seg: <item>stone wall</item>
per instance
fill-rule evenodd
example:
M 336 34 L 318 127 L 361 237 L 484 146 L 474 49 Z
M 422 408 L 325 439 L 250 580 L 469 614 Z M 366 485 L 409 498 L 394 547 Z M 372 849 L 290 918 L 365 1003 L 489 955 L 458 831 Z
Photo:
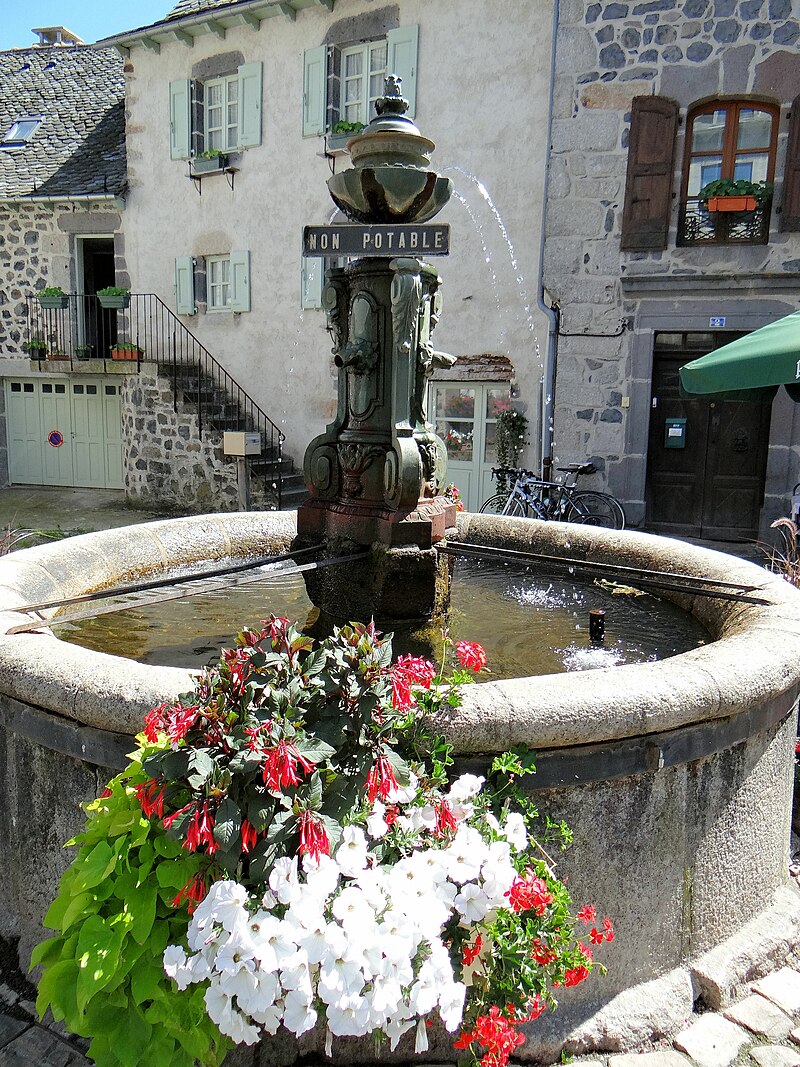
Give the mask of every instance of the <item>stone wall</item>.
M 167 377 L 158 374 L 155 364 L 142 363 L 139 374 L 127 376 L 122 389 L 123 466 L 126 494 L 130 502 L 142 506 L 173 507 L 177 513 L 238 510 L 238 489 L 236 460 L 222 455 L 222 433 L 205 430 L 200 434 L 197 416 L 181 401 L 175 411 L 171 385 Z
M 727 316 L 727 328 L 748 331 L 795 309 L 800 269 L 800 234 L 779 231 L 789 103 L 800 85 L 799 25 L 789 0 L 645 0 L 637 3 L 564 0 L 560 14 L 546 230 L 545 288 L 561 312 L 555 407 L 555 454 L 563 461 L 591 457 L 603 474 L 596 480 L 624 499 L 633 521 L 643 520 L 653 332 L 659 329 L 708 329 L 709 314 Z M 781 104 L 775 190 L 769 244 L 675 247 L 687 109 L 702 99 L 749 96 Z M 678 101 L 681 117 L 675 153 L 672 210 L 666 251 L 623 253 L 619 248 L 632 98 L 653 93 Z M 767 509 L 779 507 L 788 486 L 777 472 L 788 464 L 772 452 L 794 448 L 787 436 L 794 419 L 780 396 L 773 415 Z

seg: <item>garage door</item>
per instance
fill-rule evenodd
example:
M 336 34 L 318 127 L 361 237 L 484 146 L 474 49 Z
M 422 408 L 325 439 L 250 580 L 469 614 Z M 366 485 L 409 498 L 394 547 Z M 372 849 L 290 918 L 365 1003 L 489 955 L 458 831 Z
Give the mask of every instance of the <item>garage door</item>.
M 12 484 L 39 484 L 83 487 L 122 488 L 121 401 L 118 379 L 82 376 L 79 381 L 67 378 L 29 379 L 7 379 L 5 383 L 6 416 L 9 459 L 9 476 Z

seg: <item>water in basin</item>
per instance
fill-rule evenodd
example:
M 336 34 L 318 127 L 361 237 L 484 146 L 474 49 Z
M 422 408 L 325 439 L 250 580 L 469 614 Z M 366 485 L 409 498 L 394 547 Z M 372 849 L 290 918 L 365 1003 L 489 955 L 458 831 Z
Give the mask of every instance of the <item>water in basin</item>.
M 465 639 L 484 644 L 495 677 L 515 677 L 603 667 L 661 659 L 694 648 L 709 638 L 695 618 L 668 602 L 649 595 L 616 595 L 598 585 L 505 564 L 459 560 L 455 564 L 449 627 L 454 640 Z M 293 569 L 273 579 L 231 589 L 127 609 L 121 612 L 53 627 L 59 637 L 83 646 L 153 664 L 199 668 L 218 657 L 219 649 L 232 643 L 232 636 L 247 625 L 254 626 L 271 612 L 307 623 L 317 612 L 306 595 L 302 574 Z M 589 639 L 589 610 L 602 608 L 606 613 L 605 644 L 593 647 Z M 404 650 L 401 634 L 393 642 L 396 653 Z

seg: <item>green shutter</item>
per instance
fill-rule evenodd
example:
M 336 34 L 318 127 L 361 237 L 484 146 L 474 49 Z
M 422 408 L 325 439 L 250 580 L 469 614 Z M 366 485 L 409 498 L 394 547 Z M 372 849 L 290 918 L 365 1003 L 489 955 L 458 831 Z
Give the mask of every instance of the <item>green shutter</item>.
M 196 313 L 194 286 L 194 259 L 190 256 L 182 256 L 175 259 L 176 310 L 179 315 L 192 315 Z
M 248 250 L 231 252 L 230 258 L 231 268 L 231 298 L 230 309 L 235 312 L 249 312 L 251 308 L 250 295 L 250 254 Z
M 327 45 L 322 45 L 304 52 L 303 101 L 303 110 L 302 133 L 304 137 L 323 134 L 326 128 L 327 82 Z
M 388 31 L 387 35 L 388 55 L 387 74 L 395 74 L 402 78 L 403 95 L 409 102 L 408 116 L 412 118 L 416 115 L 416 86 L 419 26 L 411 25 Z
M 170 102 L 170 158 L 175 159 L 187 159 L 190 153 L 191 115 L 191 83 L 187 78 L 170 82 L 169 86 Z
M 261 145 L 262 78 L 262 62 L 252 62 L 238 68 L 239 133 L 238 145 L 241 149 Z
M 303 257 L 301 261 L 301 305 L 302 309 L 320 308 L 324 277 L 324 260 L 319 257 Z

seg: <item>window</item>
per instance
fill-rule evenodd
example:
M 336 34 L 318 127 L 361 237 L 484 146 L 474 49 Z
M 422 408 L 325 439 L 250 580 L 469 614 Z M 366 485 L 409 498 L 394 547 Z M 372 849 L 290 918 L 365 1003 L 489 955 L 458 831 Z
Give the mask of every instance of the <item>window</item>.
M 42 121 L 42 116 L 35 117 L 22 117 L 13 122 L 10 128 L 5 132 L 0 140 L 0 147 L 7 149 L 22 148 L 30 139 Z
M 228 310 L 230 305 L 231 291 L 230 259 L 227 255 L 217 257 L 207 257 L 206 262 L 207 288 L 207 307 L 208 311 Z
M 170 82 L 170 156 L 174 159 L 187 159 L 210 149 L 225 151 L 240 150 L 261 145 L 262 77 L 262 62 L 242 64 L 237 70 L 223 73 L 204 81 L 183 79 Z
M 390 30 L 385 37 L 335 44 L 323 44 L 304 53 L 302 128 L 303 136 L 317 136 L 326 133 L 338 121 L 368 123 L 374 116 L 374 101 L 383 94 L 385 75 L 397 74 L 402 80 L 403 95 L 409 102 L 408 117 L 413 118 L 416 112 L 417 57 L 418 49 L 418 26 L 411 25 Z
M 752 211 L 712 212 L 697 200 L 699 193 L 708 182 L 720 179 L 744 180 L 755 183 L 774 180 L 779 109 L 770 105 L 748 101 L 731 101 L 705 104 L 691 112 L 688 119 L 681 213 L 678 237 L 678 244 L 711 243 L 766 243 L 769 229 L 770 203 L 762 202 Z

